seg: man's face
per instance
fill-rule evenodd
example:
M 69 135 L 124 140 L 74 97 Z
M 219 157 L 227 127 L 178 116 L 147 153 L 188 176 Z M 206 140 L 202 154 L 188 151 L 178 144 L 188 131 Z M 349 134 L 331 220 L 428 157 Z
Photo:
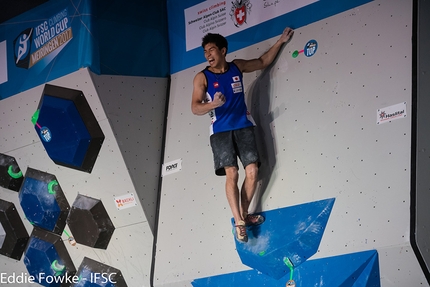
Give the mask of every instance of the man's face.
M 225 54 L 225 48 L 220 49 L 213 43 L 209 43 L 204 46 L 204 55 L 208 62 L 211 67 L 217 66 L 218 64 L 224 60 Z

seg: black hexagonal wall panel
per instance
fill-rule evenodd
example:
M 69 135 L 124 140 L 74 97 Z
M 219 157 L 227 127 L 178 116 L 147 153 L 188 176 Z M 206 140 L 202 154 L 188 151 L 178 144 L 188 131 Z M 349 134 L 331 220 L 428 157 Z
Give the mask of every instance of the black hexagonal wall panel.
M 67 219 L 67 223 L 77 243 L 96 248 L 106 249 L 108 245 L 115 228 L 103 204 L 100 200 L 79 194 L 75 200 L 72 206 Z
M 70 281 L 76 273 L 76 269 L 66 248 L 60 236 L 45 230 L 35 227 L 31 235 L 26 249 L 24 255 L 24 263 L 30 275 L 34 276 L 34 282 L 36 282 L 43 286 L 47 286 L 51 287 L 58 286 L 70 286 Z M 69 281 L 65 280 L 64 276 L 68 276 Z M 63 277 L 61 279 L 57 277 Z M 58 282 L 63 282 L 62 284 Z
M 112 286 L 119 287 L 127 287 L 125 280 L 120 270 L 105 264 L 99 262 L 94 260 L 87 257 L 84 257 L 83 261 L 79 267 L 76 275 L 80 280 L 72 285 L 72 287 L 108 287 Z
M 39 136 L 49 156 L 56 164 L 91 173 L 104 139 L 104 135 L 82 91 L 50 85 L 46 84 L 37 110 L 33 116 L 32 121 Z
M 34 225 L 52 232 L 61 235 L 66 224 L 66 220 L 70 209 L 70 206 L 55 176 L 51 174 L 34 169 L 29 167 L 26 172 L 24 181 L 19 192 L 19 196 L 20 204 L 28 220 Z
M 0 222 L 1 226 L 0 231 L 0 254 L 4 255 L 13 259 L 20 260 L 29 239 L 28 233 L 13 203 L 0 199 Z
M 15 191 L 19 190 L 23 180 L 23 175 L 14 157 L 3 154 L 0 153 L 0 186 Z
M 6 232 L 3 227 L 2 223 L 0 221 L 0 249 L 1 249 L 6 238 Z

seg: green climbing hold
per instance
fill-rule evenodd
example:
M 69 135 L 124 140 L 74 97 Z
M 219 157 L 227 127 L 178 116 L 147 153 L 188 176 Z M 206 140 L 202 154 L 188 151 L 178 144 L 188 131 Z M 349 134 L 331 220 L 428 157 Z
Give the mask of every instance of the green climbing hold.
M 31 119 L 31 122 L 34 124 L 32 125 L 36 125 L 37 122 L 39 117 L 40 112 L 39 108 L 38 110 L 36 110 Z
M 48 183 L 48 192 L 51 194 L 55 194 L 55 191 L 53 190 L 54 186 L 58 185 L 58 182 L 56 180 L 52 180 L 52 181 Z
M 65 268 L 65 266 L 60 264 L 57 260 L 54 260 L 51 265 L 51 268 L 56 272 L 55 275 L 56 276 L 61 275 L 63 272 Z
M 293 279 L 294 267 L 292 263 L 289 258 L 285 257 L 284 257 L 283 261 L 287 266 L 290 270 L 290 281 L 295 282 L 291 279 Z
M 8 172 L 8 173 L 12 178 L 17 179 L 22 177 L 23 175 L 22 176 L 22 171 L 16 172 L 13 171 L 13 169 L 12 164 L 10 167 L 9 165 Z
M 287 266 L 288 267 L 290 268 L 288 269 L 293 269 L 293 265 L 289 258 L 285 257 L 283 260 L 284 262 Z

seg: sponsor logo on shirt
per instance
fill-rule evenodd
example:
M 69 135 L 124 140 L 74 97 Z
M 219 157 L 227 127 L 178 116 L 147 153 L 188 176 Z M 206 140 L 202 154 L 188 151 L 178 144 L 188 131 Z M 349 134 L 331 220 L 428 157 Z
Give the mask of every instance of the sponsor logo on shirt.
M 231 84 L 233 92 L 234 93 L 238 93 L 242 92 L 242 83 L 240 82 L 236 82 Z

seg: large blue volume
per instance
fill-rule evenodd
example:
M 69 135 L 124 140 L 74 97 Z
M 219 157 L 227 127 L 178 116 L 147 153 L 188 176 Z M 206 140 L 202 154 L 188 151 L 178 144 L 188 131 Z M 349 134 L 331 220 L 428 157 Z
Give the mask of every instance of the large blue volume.
M 299 286 L 306 287 L 310 286 L 329 287 L 339 286 L 344 287 L 380 287 L 380 275 L 378 257 L 377 251 L 373 250 L 366 251 L 307 261 L 302 264 L 293 270 L 293 279 L 297 287 Z M 290 278 L 289 273 L 285 276 L 277 280 L 271 277 L 254 270 L 245 271 L 197 279 L 192 282 L 193 287 L 215 287 L 236 286 L 259 287 L 285 287 Z
M 261 272 L 276 279 L 283 277 L 290 270 L 285 261 L 290 261 L 295 268 L 304 262 L 317 252 L 322 237 L 332 209 L 335 199 L 329 199 L 273 210 L 262 213 L 267 219 L 262 225 L 250 228 L 248 231 L 249 240 L 246 244 L 236 241 L 236 247 L 243 264 Z

